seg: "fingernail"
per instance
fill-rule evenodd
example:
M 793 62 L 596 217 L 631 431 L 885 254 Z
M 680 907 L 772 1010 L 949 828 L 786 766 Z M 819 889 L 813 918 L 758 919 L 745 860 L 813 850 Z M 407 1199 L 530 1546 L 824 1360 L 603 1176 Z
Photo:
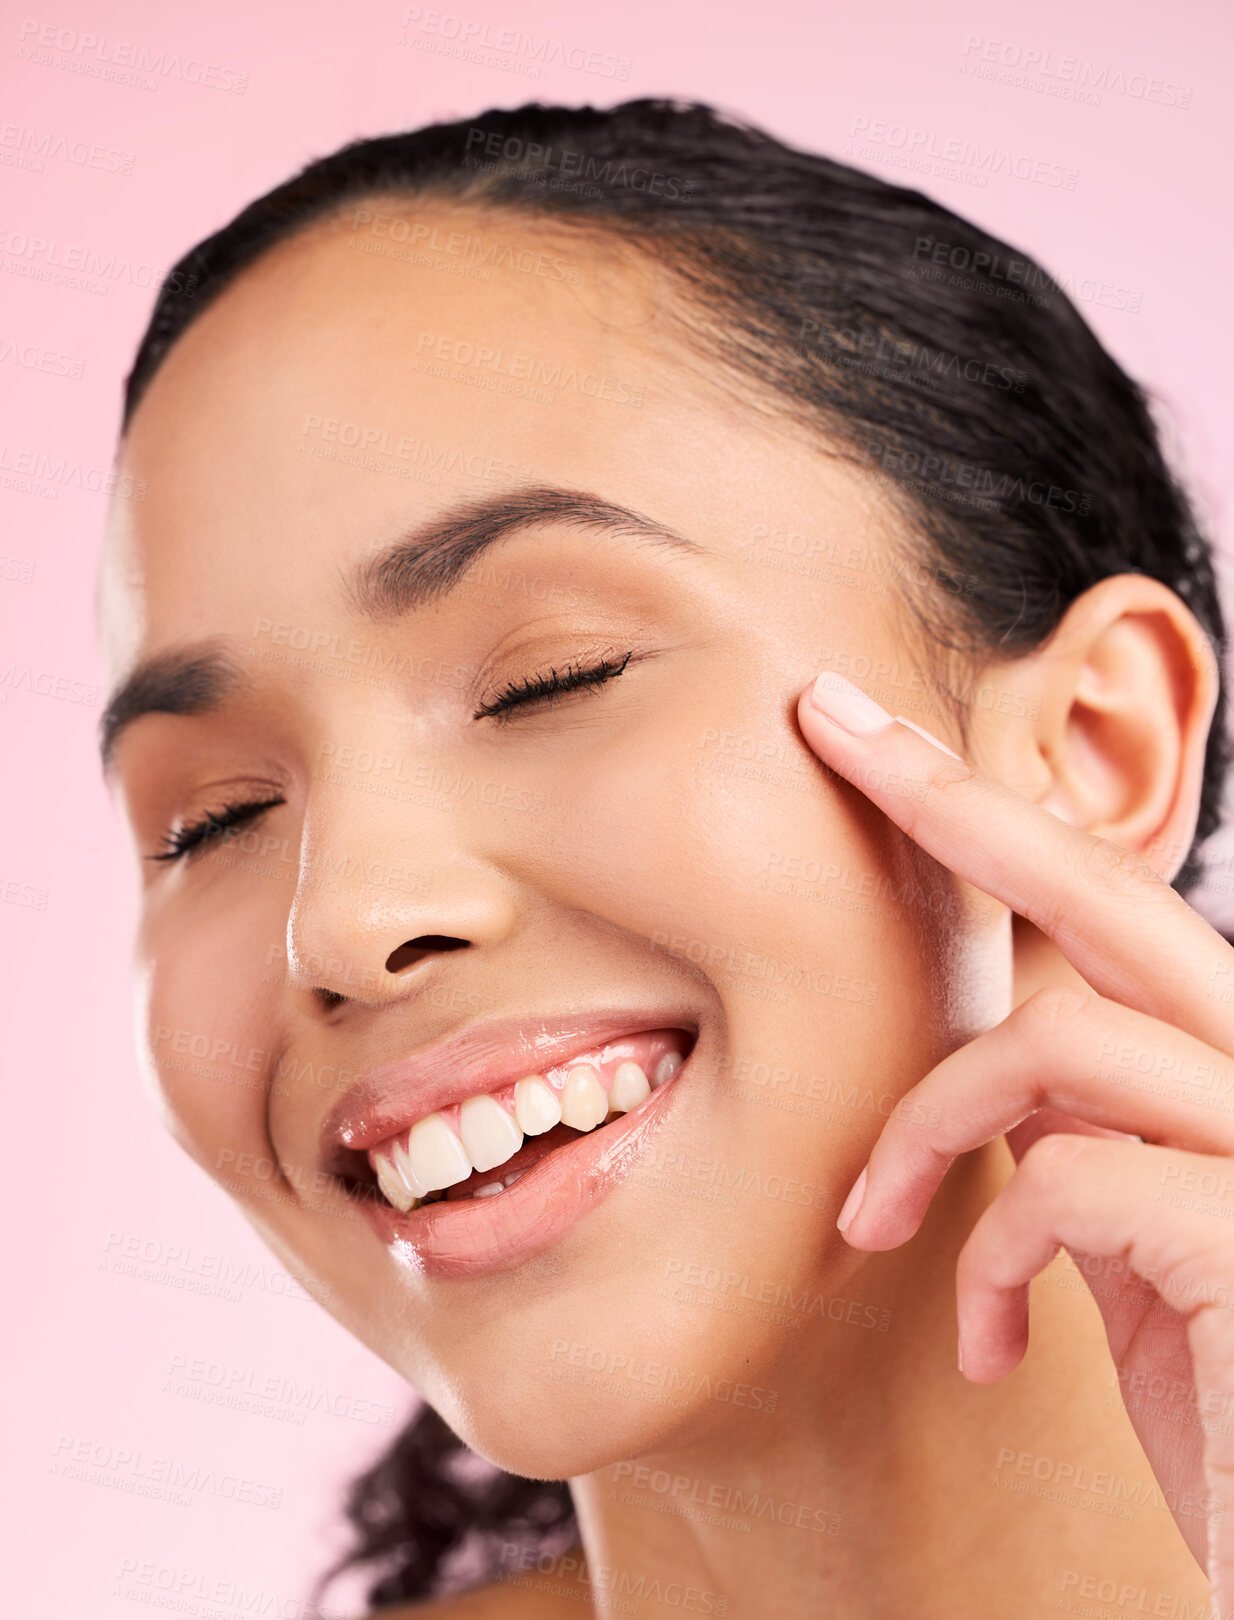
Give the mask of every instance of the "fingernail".
M 860 1209 L 864 1196 L 867 1180 L 867 1168 L 863 1168 L 848 1195 L 837 1219 L 837 1225 L 841 1233 L 845 1232 Z
M 922 738 L 951 757 L 963 762 L 960 756 L 938 738 L 913 721 L 901 715 L 894 716 L 896 722 L 909 728 Z
M 816 679 L 810 693 L 810 702 L 832 721 L 851 733 L 864 734 L 892 723 L 892 718 L 879 704 L 844 678 L 832 673 L 822 673 Z
M 958 1337 L 957 1342 L 957 1358 L 958 1370 L 962 1375 L 964 1372 L 962 1338 Z

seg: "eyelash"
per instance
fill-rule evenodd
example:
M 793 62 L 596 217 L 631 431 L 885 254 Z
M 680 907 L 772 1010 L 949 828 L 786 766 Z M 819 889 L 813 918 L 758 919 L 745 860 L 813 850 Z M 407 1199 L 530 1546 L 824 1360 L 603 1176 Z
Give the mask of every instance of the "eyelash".
M 284 804 L 284 800 L 275 798 L 271 800 L 230 803 L 217 812 L 208 812 L 200 820 L 163 832 L 162 839 L 166 849 L 148 857 L 151 861 L 170 862 L 178 860 L 203 847 L 208 839 L 218 837 L 230 829 L 250 821 L 266 810 Z
M 617 662 L 604 658 L 592 666 L 569 665 L 560 673 L 553 667 L 546 676 L 530 677 L 511 682 L 494 700 L 480 707 L 474 718 L 495 718 L 505 725 L 515 710 L 576 690 L 597 688 L 621 675 L 634 655 L 630 651 Z M 159 862 L 173 862 L 191 856 L 210 840 L 254 819 L 266 810 L 277 807 L 286 801 L 278 798 L 264 801 L 234 802 L 207 813 L 199 820 L 164 832 L 162 838 L 165 849 L 147 858 Z
M 604 658 L 590 668 L 569 664 L 561 673 L 554 668 L 546 675 L 525 678 L 511 683 L 493 700 L 477 709 L 475 718 L 493 717 L 505 724 L 514 710 L 575 690 L 596 688 L 622 675 L 634 653 L 626 653 L 618 662 Z

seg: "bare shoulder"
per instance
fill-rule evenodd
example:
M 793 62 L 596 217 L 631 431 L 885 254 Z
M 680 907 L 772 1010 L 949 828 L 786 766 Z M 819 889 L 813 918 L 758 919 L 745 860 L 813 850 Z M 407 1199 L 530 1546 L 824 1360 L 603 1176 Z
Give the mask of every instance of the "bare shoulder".
M 558 1559 L 550 1573 L 543 1573 L 533 1565 L 525 1572 L 517 1573 L 488 1586 L 451 1597 L 387 1607 L 375 1612 L 370 1620 L 533 1620 L 586 1620 L 594 1613 L 580 1548 Z

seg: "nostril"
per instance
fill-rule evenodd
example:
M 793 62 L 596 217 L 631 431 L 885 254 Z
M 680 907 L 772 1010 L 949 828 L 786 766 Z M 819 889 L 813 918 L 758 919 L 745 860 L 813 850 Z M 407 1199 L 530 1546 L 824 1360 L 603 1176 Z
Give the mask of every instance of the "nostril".
M 387 973 L 396 974 L 414 965 L 428 955 L 465 948 L 469 942 L 455 937 L 430 935 L 418 937 L 401 945 L 391 953 L 386 962 Z

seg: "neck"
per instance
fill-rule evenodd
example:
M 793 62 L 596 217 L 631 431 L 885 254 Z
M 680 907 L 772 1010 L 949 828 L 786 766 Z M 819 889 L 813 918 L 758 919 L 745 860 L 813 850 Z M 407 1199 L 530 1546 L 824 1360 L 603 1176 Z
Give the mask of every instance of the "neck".
M 1017 1372 L 994 1385 L 971 1386 L 956 1369 L 955 1260 L 977 1217 L 1014 1171 L 1002 1138 L 953 1165 L 916 1237 L 897 1251 L 851 1257 L 851 1270 L 782 1337 L 783 1354 L 758 1383 L 779 1392 L 773 1410 L 719 1406 L 724 1421 L 663 1450 L 571 1480 L 597 1615 L 652 1615 L 773 1613 L 790 1620 L 830 1613 L 879 1620 L 927 1611 L 955 1620 L 1030 1617 L 1076 1602 L 1092 1578 L 1195 1601 L 1200 1614 L 1207 1585 L 1167 1511 L 1121 1507 L 1152 1498 L 1153 1477 L 1122 1406 L 1099 1312 L 1074 1265 L 1063 1253 L 1032 1287 L 1032 1345 Z M 1115 1498 L 1091 1481 L 1126 1480 Z

